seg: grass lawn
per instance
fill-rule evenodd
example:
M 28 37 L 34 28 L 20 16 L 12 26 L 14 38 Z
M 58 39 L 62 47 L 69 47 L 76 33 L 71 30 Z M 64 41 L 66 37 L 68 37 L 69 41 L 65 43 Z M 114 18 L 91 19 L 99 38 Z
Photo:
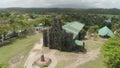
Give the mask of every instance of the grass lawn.
M 63 59 L 60 61 L 58 61 L 57 67 L 55 68 L 65 68 L 66 66 L 71 64 L 77 60 L 76 58 L 80 55 L 83 55 L 80 53 L 66 52 L 57 51 L 55 55 L 57 55 L 57 59 L 58 58 L 60 59 L 58 60 Z M 99 55 L 96 59 L 88 62 L 84 64 L 78 66 L 77 68 L 105 68 L 105 67 L 103 63 L 103 56 L 101 55 Z M 106 39 L 99 38 L 99 39 L 95 41 L 93 40 L 84 40 L 85 42 L 85 47 L 87 50 L 87 52 L 89 52 L 96 49 L 100 48 L 104 43 Z M 65 58 L 68 60 L 64 60 Z M 66 57 L 63 57 L 64 56 Z
M 99 56 L 94 60 L 88 62 L 82 65 L 80 65 L 76 68 L 106 68 L 104 64 L 104 59 L 103 61 L 104 58 L 102 54 L 99 54 L 101 55 L 97 55 Z M 85 42 L 87 43 L 86 46 L 87 51 L 89 51 L 99 48 L 103 45 L 106 40 L 106 39 L 99 38 L 97 41 L 93 41 L 89 40 Z
M 8 45 L 1 48 L 0 49 L 0 63 L 3 63 L 8 64 L 8 62 L 11 58 L 20 54 L 24 55 L 25 58 L 28 54 L 30 50 L 31 50 L 35 43 L 39 41 L 41 36 L 40 34 L 36 34 L 36 35 L 29 36 L 26 38 L 22 39 L 18 39 L 14 42 L 13 43 Z
M 65 52 L 57 51 L 55 54 L 58 59 L 59 60 L 57 65 L 56 68 L 64 68 L 69 65 L 73 63 L 75 60 L 76 62 L 76 58 L 77 58 L 79 54 L 72 52 Z
M 99 48 L 103 45 L 106 40 L 106 39 L 99 38 L 95 41 L 93 40 L 85 40 L 85 47 L 87 50 L 88 51 L 89 51 Z
M 60 63 L 59 61 L 56 67 L 57 68 L 64 68 L 68 65 L 75 61 L 74 59 L 70 60 L 62 60 Z
M 88 62 L 82 65 L 80 65 L 76 68 L 106 68 L 104 64 L 103 57 L 102 55 L 98 55 L 100 56 L 98 57 L 94 60 Z

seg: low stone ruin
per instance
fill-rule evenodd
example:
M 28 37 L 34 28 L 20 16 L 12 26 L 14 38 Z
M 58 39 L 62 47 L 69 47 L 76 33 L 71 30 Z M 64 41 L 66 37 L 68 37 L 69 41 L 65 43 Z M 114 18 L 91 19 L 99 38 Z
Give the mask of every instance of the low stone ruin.
M 41 56 L 34 64 L 35 66 L 39 66 L 40 68 L 47 67 L 48 67 L 51 62 L 51 59 L 46 57 L 44 57 L 44 54 L 42 55 Z

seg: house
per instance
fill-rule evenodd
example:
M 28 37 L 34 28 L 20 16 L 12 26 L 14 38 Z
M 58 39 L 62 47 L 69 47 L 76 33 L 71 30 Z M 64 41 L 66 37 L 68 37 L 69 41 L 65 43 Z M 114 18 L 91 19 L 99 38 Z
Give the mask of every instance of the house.
M 112 22 L 111 19 L 108 19 L 104 21 L 107 23 L 111 23 Z
M 41 23 L 37 25 L 34 27 L 35 30 L 38 31 L 43 28 L 43 24 Z
M 83 28 L 84 26 L 85 25 L 79 22 L 75 21 L 74 22 L 68 23 L 61 27 L 67 32 L 69 32 L 73 34 L 73 39 L 77 39 L 75 38 L 80 39 L 80 32 Z
M 99 30 L 98 32 L 99 36 L 104 37 L 114 37 L 114 33 L 111 31 L 113 30 L 111 30 L 106 26 L 100 29 Z

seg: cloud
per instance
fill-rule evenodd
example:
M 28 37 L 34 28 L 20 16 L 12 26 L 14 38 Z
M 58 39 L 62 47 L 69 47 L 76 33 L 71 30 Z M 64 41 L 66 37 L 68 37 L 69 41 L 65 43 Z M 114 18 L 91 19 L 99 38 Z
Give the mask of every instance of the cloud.
M 79 7 L 82 8 L 80 7 L 85 8 L 119 8 L 120 4 L 120 0 L 108 0 L 110 1 L 106 0 L 45 0 L 52 4 L 51 7 L 66 7 L 70 8 L 68 7 L 79 8 Z
M 53 7 L 66 8 L 120 8 L 119 5 L 120 7 L 120 0 L 0 0 L 0 6 L 1 8 L 12 7 L 47 7 L 45 8 L 49 7 Z
M 51 5 L 44 0 L 0 0 L 0 8 L 13 7 L 47 7 Z

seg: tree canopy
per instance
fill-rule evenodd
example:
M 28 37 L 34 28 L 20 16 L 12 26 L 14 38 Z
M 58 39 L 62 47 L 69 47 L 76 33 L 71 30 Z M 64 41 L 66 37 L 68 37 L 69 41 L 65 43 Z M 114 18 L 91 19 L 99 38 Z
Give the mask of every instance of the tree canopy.
M 120 36 L 119 36 L 112 38 L 107 41 L 103 46 L 102 48 L 102 52 L 104 55 L 105 59 L 105 63 L 108 68 L 120 68 Z

